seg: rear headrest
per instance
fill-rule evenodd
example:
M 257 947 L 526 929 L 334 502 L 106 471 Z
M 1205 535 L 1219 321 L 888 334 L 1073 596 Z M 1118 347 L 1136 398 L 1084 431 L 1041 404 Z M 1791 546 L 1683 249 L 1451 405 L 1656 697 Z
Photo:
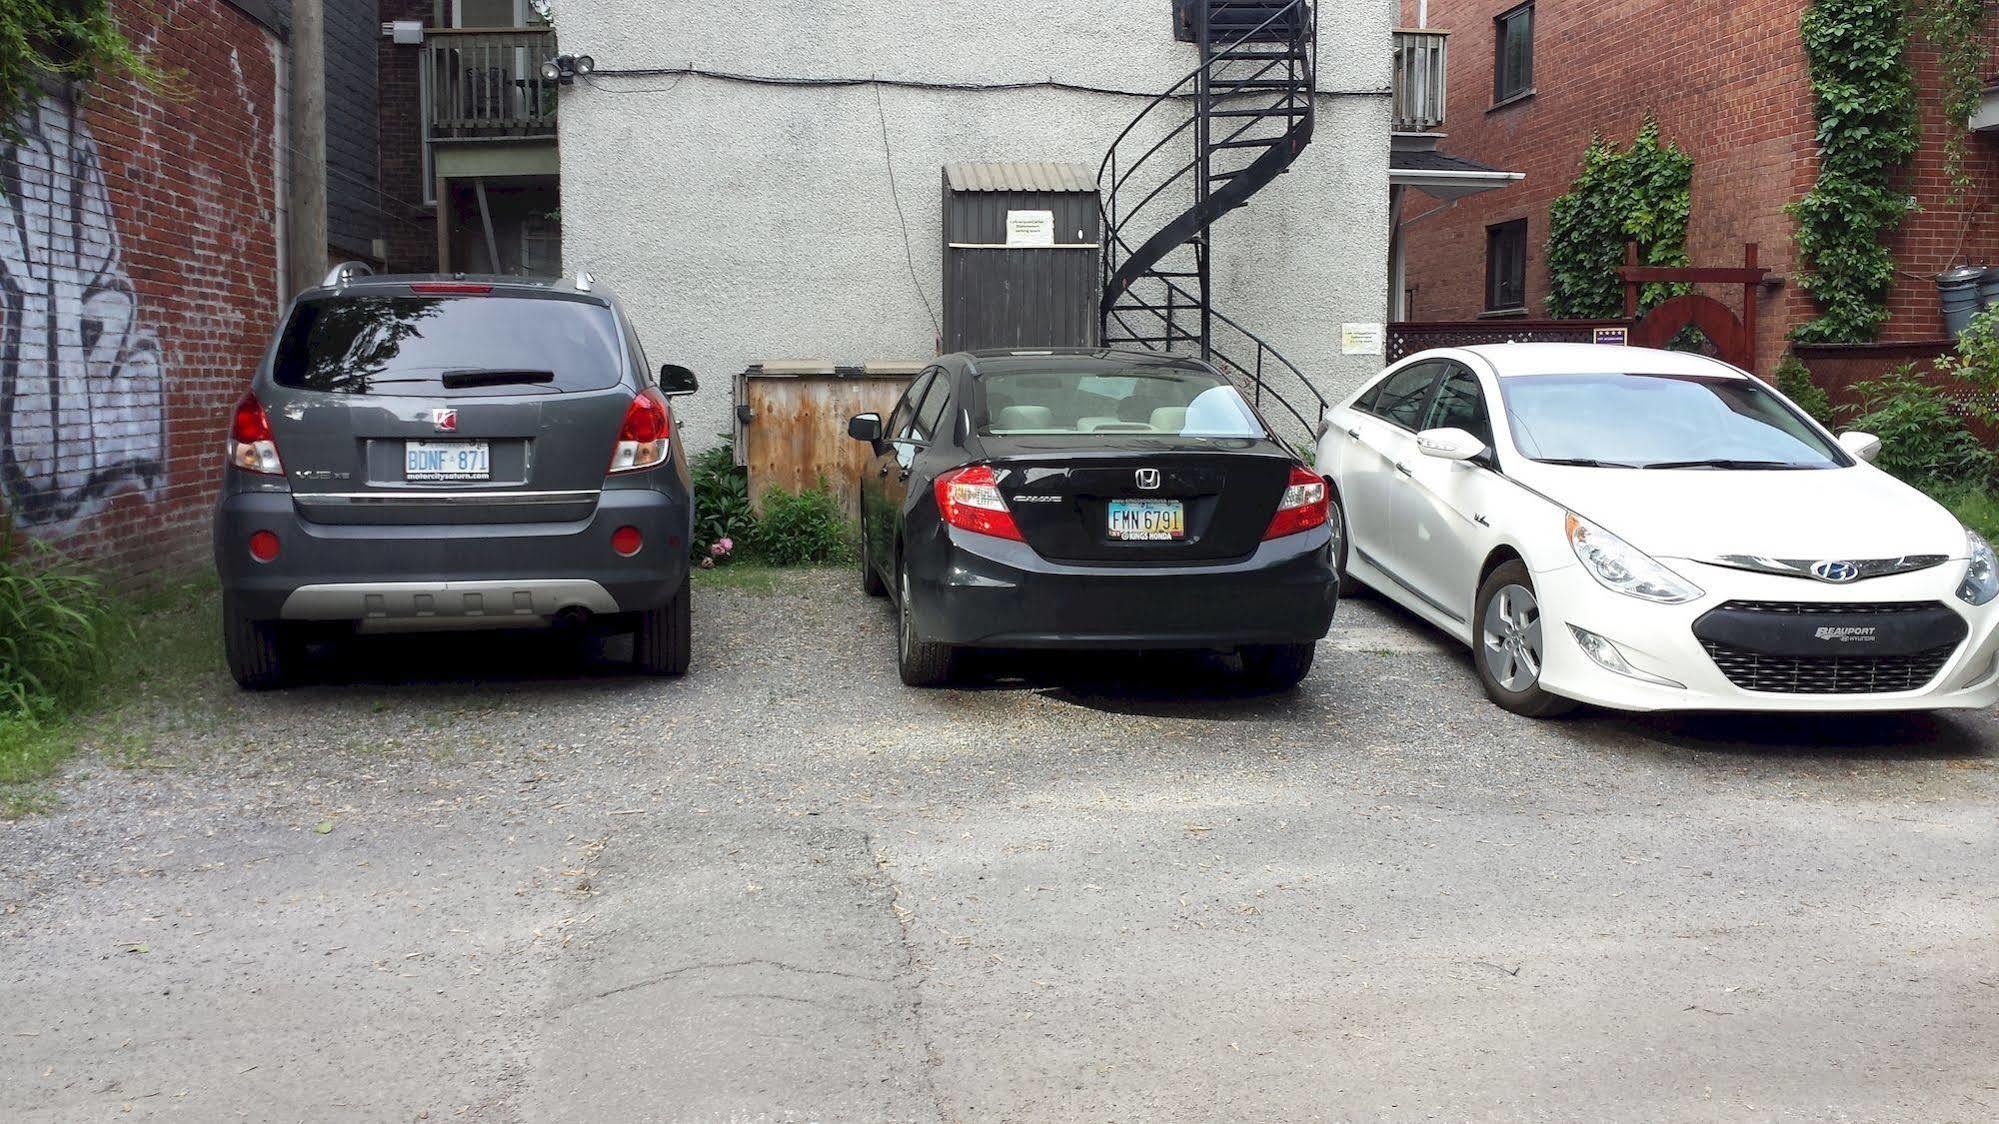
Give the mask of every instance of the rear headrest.
M 1053 414 L 1050 408 L 1043 406 L 1016 406 L 1001 407 L 995 419 L 994 427 L 1003 430 L 1028 430 L 1053 428 Z
M 1163 407 L 1152 410 L 1149 423 L 1153 429 L 1163 432 L 1177 434 L 1185 429 L 1188 410 L 1184 407 Z

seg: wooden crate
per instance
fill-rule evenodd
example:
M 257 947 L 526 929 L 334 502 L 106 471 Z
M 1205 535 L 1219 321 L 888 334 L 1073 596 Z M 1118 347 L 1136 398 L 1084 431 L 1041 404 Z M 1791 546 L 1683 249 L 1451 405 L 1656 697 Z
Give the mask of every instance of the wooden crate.
M 872 410 L 886 419 L 913 378 L 928 365 L 923 362 L 875 362 L 856 367 L 817 361 L 783 361 L 753 366 L 737 377 L 737 457 L 747 470 L 750 498 L 760 511 L 763 497 L 774 486 L 796 491 L 815 486 L 821 478 L 854 518 L 859 519 L 859 476 L 872 455 L 867 445 L 847 437 L 848 418 Z

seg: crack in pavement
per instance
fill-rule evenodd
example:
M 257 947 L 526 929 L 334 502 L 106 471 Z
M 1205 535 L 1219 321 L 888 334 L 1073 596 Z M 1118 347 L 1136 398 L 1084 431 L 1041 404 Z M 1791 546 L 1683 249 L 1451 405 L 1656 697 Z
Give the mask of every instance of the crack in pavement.
M 569 1010 L 579 1006 L 628 992 L 656 985 L 689 973 L 760 965 L 787 972 L 811 975 L 824 975 L 882 984 L 895 982 L 881 977 L 832 969 L 805 967 L 765 958 L 747 958 L 741 960 L 687 965 L 662 972 L 570 1001 L 556 1008 L 556 1012 Z
M 915 912 L 901 904 L 902 886 L 888 871 L 889 863 L 886 853 L 879 850 L 872 834 L 864 828 L 857 829 L 866 857 L 888 889 L 887 903 L 904 959 L 904 972 L 899 984 L 905 992 L 915 1035 L 922 1054 L 922 1079 L 937 1121 L 953 1122 L 958 1119 L 947 1110 L 942 1092 L 935 1079 L 935 1071 L 941 1064 L 925 1025 L 921 970 L 914 946 L 910 939 L 910 919 Z

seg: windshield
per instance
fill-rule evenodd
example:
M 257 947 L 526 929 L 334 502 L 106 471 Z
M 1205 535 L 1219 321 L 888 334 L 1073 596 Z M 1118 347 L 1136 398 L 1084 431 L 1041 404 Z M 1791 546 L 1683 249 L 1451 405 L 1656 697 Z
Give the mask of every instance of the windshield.
M 275 359 L 274 379 L 281 386 L 326 392 L 399 395 L 458 396 L 600 390 L 618 384 L 622 368 L 617 325 L 609 307 L 565 299 L 363 295 L 330 297 L 301 303 L 284 330 Z
M 1061 371 L 1044 369 L 989 373 L 980 380 L 986 403 L 978 431 L 987 435 L 1079 435 L 1103 433 L 1153 434 L 1192 437 L 1243 438 L 1263 437 L 1266 431 L 1236 389 L 1222 377 L 1193 369 L 1133 368 L 1121 370 Z
M 1849 466 L 1850 459 L 1779 398 L 1748 379 L 1728 377 L 1606 373 L 1520 376 L 1501 379 L 1502 394 L 1514 442 L 1525 457 L 1544 462 L 1632 468 L 1817 469 Z

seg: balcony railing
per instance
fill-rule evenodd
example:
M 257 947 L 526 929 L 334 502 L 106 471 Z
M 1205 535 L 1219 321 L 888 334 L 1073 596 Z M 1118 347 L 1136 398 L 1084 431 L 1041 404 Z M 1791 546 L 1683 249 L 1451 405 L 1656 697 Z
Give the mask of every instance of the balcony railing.
M 1398 132 L 1418 132 L 1442 127 L 1446 118 L 1446 72 L 1448 31 L 1405 29 L 1394 32 L 1393 129 Z
M 540 64 L 556 54 L 555 33 L 549 28 L 431 29 L 426 34 L 423 50 L 424 96 L 427 102 L 427 134 L 430 139 L 491 139 L 552 137 L 556 129 L 557 84 L 541 78 Z

